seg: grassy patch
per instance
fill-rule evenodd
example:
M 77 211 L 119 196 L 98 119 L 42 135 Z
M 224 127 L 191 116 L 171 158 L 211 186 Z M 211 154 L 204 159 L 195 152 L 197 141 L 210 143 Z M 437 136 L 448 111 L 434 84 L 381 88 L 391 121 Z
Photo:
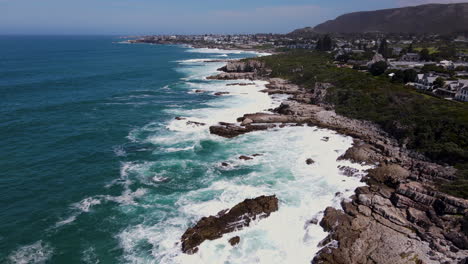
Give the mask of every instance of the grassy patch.
M 429 53 L 429 54 L 433 54 L 439 51 L 437 47 L 431 46 L 429 47 L 425 47 L 428 49 Z M 417 47 L 419 48 L 414 48 L 415 51 L 419 52 L 423 49 L 425 48 L 421 47 Z

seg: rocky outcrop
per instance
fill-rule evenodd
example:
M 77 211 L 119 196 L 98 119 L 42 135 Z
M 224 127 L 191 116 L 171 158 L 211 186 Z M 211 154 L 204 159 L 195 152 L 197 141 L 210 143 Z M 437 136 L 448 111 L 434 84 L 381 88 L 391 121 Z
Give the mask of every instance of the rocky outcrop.
M 217 92 L 213 94 L 216 96 L 220 96 L 230 94 L 229 92 Z
M 407 150 L 398 148 L 389 142 L 385 143 L 379 140 L 373 141 L 371 137 L 362 137 L 369 141 L 356 140 L 352 149 L 344 154 L 355 162 L 373 164 L 377 166 L 370 170 L 364 180 L 370 185 L 358 188 L 350 201 L 342 203 L 342 210 L 327 208 L 320 224 L 330 234 L 322 243 L 323 247 L 314 259 L 313 263 L 443 263 L 461 263 L 468 257 L 467 236 L 464 230 L 468 216 L 468 201 L 436 191 L 434 186 L 440 179 L 447 178 L 449 173 L 453 173 L 452 168 L 446 168 L 442 166 L 413 158 Z
M 232 80 L 243 79 L 252 80 L 259 79 L 261 75 L 265 74 L 269 71 L 265 67 L 264 63 L 256 60 L 250 60 L 246 61 L 229 61 L 226 66 L 225 66 L 217 70 L 223 72 L 217 75 L 207 77 L 207 79 L 222 80 Z
M 221 71 L 231 73 L 235 73 L 256 72 L 261 71 L 266 68 L 264 63 L 257 60 L 249 60 L 247 61 L 229 61 L 226 66 L 224 66 L 218 69 L 218 71 Z
M 186 123 L 187 125 L 198 126 L 205 126 L 206 124 L 201 122 L 191 121 L 187 121 Z
M 310 119 L 307 117 L 298 116 L 284 115 L 275 114 L 263 113 L 257 113 L 253 114 L 246 114 L 242 117 L 237 119 L 237 121 L 242 122 L 248 120 L 249 123 L 255 123 L 253 124 L 264 123 L 305 123 Z
M 468 263 L 468 201 L 438 192 L 436 186 L 442 180 L 453 180 L 456 169 L 433 163 L 421 155 L 408 150 L 375 124 L 367 121 L 351 119 L 337 114 L 325 100 L 330 83 L 316 83 L 314 89 L 308 91 L 281 79 L 269 79 L 269 83 L 263 91 L 269 94 L 287 94 L 291 96 L 270 113 L 258 113 L 246 114 L 237 120 L 240 124 L 222 124 L 210 128 L 211 133 L 227 137 L 233 137 L 248 132 L 289 125 L 307 125 L 331 129 L 354 138 L 353 146 L 339 158 L 373 166 L 362 179 L 369 185 L 358 188 L 350 200 L 342 202 L 342 210 L 327 208 L 320 224 L 330 235 L 319 245 L 323 247 L 314 259 L 312 263 L 387 263 L 391 264 L 416 263 Z M 346 176 L 363 176 L 363 172 L 348 166 L 341 166 L 339 171 Z M 257 77 L 258 72 L 252 73 L 252 78 L 265 78 L 266 74 Z M 310 160 L 306 164 L 314 164 Z
M 224 72 L 217 75 L 207 77 L 207 79 L 212 80 L 235 80 L 242 79 L 251 80 L 255 80 L 256 78 L 256 74 L 252 72 L 240 73 L 235 72 L 231 73 L 224 73 Z
M 193 254 L 197 252 L 200 244 L 206 240 L 212 240 L 220 238 L 225 234 L 238 230 L 250 225 L 251 221 L 257 219 L 261 219 L 269 216 L 273 212 L 278 211 L 278 199 L 274 196 L 261 196 L 254 199 L 247 199 L 230 209 L 219 212 L 217 216 L 211 216 L 200 219 L 196 225 L 186 230 L 186 231 L 181 238 L 183 252 L 189 254 Z M 230 244 L 235 244 L 239 243 L 240 239 L 236 239 Z
M 267 129 L 276 127 L 276 125 L 268 124 L 258 125 L 254 125 L 248 124 L 250 125 L 241 126 L 234 124 L 225 123 L 221 124 L 221 122 L 219 125 L 211 126 L 209 129 L 210 133 L 213 134 L 227 138 L 232 138 L 240 135 L 243 134 L 255 131 L 267 130 Z
M 230 238 L 228 242 L 232 245 L 230 246 L 234 246 L 240 243 L 240 237 L 238 236 L 234 236 L 236 237 L 232 237 L 231 240 Z

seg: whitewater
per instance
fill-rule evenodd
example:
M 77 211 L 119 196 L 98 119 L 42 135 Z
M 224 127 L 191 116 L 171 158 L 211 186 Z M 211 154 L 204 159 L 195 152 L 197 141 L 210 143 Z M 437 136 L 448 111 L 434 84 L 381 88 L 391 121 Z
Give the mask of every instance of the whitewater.
M 192 96 L 212 98 L 194 107 L 194 101 L 167 101 L 164 114 L 171 117 L 163 122 L 153 121 L 128 130 L 125 144 L 115 146 L 113 153 L 120 161 L 119 176 L 106 182 L 103 186 L 107 193 L 91 195 L 70 204 L 68 213 L 62 215 L 48 228 L 49 233 L 59 232 L 74 225 L 80 219 L 103 210 L 114 211 L 124 219 L 130 219 L 127 223 L 123 223 L 112 233 L 120 255 L 119 263 L 270 263 L 309 263 L 319 250 L 318 243 L 328 235 L 313 220 L 320 220 L 326 207 L 331 206 L 339 208 L 341 201 L 352 195 L 357 187 L 364 185 L 359 177 L 347 177 L 339 170 L 338 166 L 350 166 L 363 172 L 370 167 L 338 159 L 353 143 L 353 139 L 330 130 L 308 126 L 294 126 L 254 132 L 229 139 L 210 134 L 208 128 L 220 122 L 237 123 L 236 119 L 247 113 L 268 112 L 280 105 L 288 96 L 261 93 L 267 82 L 242 80 L 226 81 L 205 79 L 226 63 L 206 61 L 218 59 L 238 59 L 234 56 L 263 56 L 268 54 L 239 51 L 188 48 L 185 52 L 203 54 L 203 58 L 176 60 L 174 69 L 183 77 L 161 88 L 169 93 L 182 93 Z M 188 255 L 181 252 L 180 238 L 185 231 L 203 217 L 217 214 L 221 210 L 230 208 L 248 198 L 254 198 L 263 195 L 276 195 L 279 200 L 279 210 L 241 230 L 227 234 L 218 240 L 202 242 L 196 255 Z M 7 259 L 12 263 L 47 263 L 57 252 L 53 244 L 45 241 L 47 236 L 33 243 L 20 247 L 9 254 Z M 106 263 L 105 258 L 100 257 L 98 247 L 91 242 L 78 253 L 83 263 Z M 234 247 L 227 241 L 235 236 L 240 236 L 240 243 Z M 260 154 L 252 160 L 241 160 L 238 156 Z M 128 103 L 116 98 L 111 104 Z M 313 159 L 315 163 L 308 165 L 306 159 Z M 151 159 L 140 153 L 150 153 Z M 229 93 L 213 97 L 219 92 Z M 251 85 L 235 85 L 241 82 Z M 224 161 L 230 166 L 221 166 Z

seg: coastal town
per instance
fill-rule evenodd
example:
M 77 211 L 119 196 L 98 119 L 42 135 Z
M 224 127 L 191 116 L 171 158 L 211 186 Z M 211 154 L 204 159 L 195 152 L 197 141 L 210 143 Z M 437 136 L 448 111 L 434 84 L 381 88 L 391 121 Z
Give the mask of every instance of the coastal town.
M 292 32 L 288 34 L 263 34 L 215 35 L 211 34 L 201 35 L 168 35 L 146 36 L 134 38 L 127 42 L 132 43 L 173 44 L 183 44 L 195 47 L 224 48 L 251 50 L 262 50 L 273 53 L 284 52 L 290 50 L 321 50 L 330 53 L 334 56 L 337 67 L 347 67 L 362 71 L 368 71 L 375 75 L 387 76 L 392 82 L 403 83 L 421 92 L 449 100 L 468 102 L 468 36 L 461 34 L 453 34 L 449 36 L 430 35 L 369 33 L 365 34 L 349 34 L 325 35 L 311 34 L 306 30 Z

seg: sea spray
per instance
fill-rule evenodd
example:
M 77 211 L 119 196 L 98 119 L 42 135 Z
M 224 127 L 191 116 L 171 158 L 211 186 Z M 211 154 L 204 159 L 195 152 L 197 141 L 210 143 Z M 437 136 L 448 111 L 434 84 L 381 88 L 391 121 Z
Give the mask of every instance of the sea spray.
M 175 197 L 173 210 L 164 220 L 157 223 L 151 221 L 128 227 L 118 236 L 127 261 L 165 263 L 309 263 L 319 249 L 317 245 L 327 235 L 320 226 L 311 223 L 312 219 L 321 217 L 324 209 L 328 206 L 338 207 L 342 199 L 351 195 L 356 187 L 363 185 L 358 178 L 346 177 L 338 170 L 340 165 L 352 166 L 361 171 L 369 167 L 336 160 L 352 145 L 352 139 L 329 130 L 306 126 L 298 127 L 290 127 L 246 134 L 233 139 L 226 139 L 211 135 L 207 132 L 207 126 L 221 121 L 236 122 L 236 118 L 246 113 L 262 112 L 278 106 L 286 96 L 271 97 L 261 92 L 266 82 L 256 81 L 254 86 L 225 86 L 234 81 L 201 81 L 207 76 L 215 73 L 212 64 L 193 61 L 194 65 L 184 68 L 191 63 L 184 61 L 179 71 L 187 74 L 185 87 L 206 92 L 229 92 L 229 94 L 206 103 L 206 107 L 196 109 L 172 108 L 170 113 L 183 119 L 170 121 L 166 127 L 169 132 L 152 136 L 147 139 L 154 144 L 163 146 L 169 150 L 174 143 L 182 150 L 195 152 L 194 158 L 199 160 L 198 166 L 207 168 L 198 181 L 200 187 Z M 202 217 L 216 214 L 220 211 L 231 207 L 245 199 L 270 194 L 276 194 L 280 200 L 280 210 L 266 219 L 259 221 L 240 231 L 227 234 L 215 241 L 206 241 L 201 245 L 198 253 L 194 255 L 182 254 L 180 247 L 180 238 L 184 231 Z M 241 239 L 241 243 L 233 247 L 228 243 L 228 239 L 238 235 Z M 139 249 L 143 241 L 152 247 L 151 254 L 147 254 Z M 195 127 L 187 125 L 187 119 L 207 124 Z M 252 160 L 241 160 L 238 156 L 260 154 Z M 162 198 L 157 194 L 145 202 L 157 201 Z M 314 161 L 313 165 L 307 165 L 306 160 L 310 158 Z M 230 166 L 220 166 L 221 162 L 226 162 Z M 326 136 L 329 140 L 323 141 Z

